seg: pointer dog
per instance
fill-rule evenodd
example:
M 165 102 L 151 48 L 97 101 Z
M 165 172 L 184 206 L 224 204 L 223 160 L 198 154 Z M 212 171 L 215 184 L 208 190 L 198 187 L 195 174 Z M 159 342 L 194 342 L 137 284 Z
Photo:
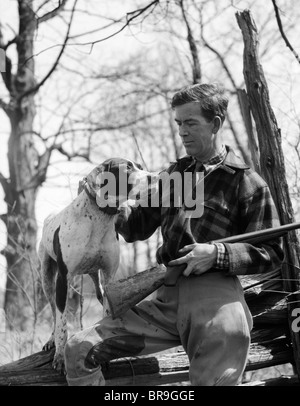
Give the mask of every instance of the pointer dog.
M 64 347 L 67 340 L 67 304 L 69 287 L 75 275 L 89 274 L 95 285 L 97 298 L 103 305 L 103 310 L 105 315 L 109 314 L 105 296 L 103 301 L 99 280 L 99 269 L 101 276 L 101 285 L 105 286 L 114 276 L 119 265 L 119 249 L 118 236 L 115 230 L 115 220 L 121 204 L 126 202 L 132 190 L 137 184 L 140 195 L 148 190 L 149 179 L 151 174 L 143 170 L 139 164 L 122 158 L 113 158 L 105 161 L 94 169 L 83 181 L 82 190 L 74 201 L 57 214 L 48 216 L 45 220 L 39 250 L 41 265 L 43 288 L 52 310 L 54 321 L 54 328 L 50 338 L 43 348 L 45 350 L 56 347 L 53 363 L 53 367 L 62 373 L 64 372 Z M 111 188 L 104 193 L 103 179 L 110 179 L 104 175 L 114 176 L 116 187 L 113 193 Z M 119 182 L 120 178 L 127 183 L 126 191 Z M 100 207 L 104 200 L 108 204 L 104 207 Z

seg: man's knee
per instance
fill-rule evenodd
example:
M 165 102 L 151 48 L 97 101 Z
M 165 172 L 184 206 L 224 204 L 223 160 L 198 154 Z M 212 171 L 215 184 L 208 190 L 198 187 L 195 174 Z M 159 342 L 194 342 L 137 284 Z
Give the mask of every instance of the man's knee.
M 250 336 L 248 331 L 242 329 L 232 334 L 226 334 L 226 330 L 221 333 L 212 335 L 201 341 L 191 360 L 190 369 L 190 380 L 193 386 L 234 386 L 238 384 L 242 377 L 247 361 L 250 344 Z
M 210 347 L 207 347 L 202 357 L 201 358 L 201 353 L 198 359 L 194 358 L 191 363 L 190 374 L 190 380 L 193 386 L 236 386 L 241 380 L 247 361 L 250 344 L 250 337 L 242 332 L 234 337 L 223 337 L 223 341 L 217 343 L 215 339 L 215 344 L 221 344 Z
M 202 370 L 197 372 L 190 373 L 190 381 L 193 386 L 235 386 L 239 384 L 242 378 L 244 368 L 228 368 L 218 375 L 216 371 Z

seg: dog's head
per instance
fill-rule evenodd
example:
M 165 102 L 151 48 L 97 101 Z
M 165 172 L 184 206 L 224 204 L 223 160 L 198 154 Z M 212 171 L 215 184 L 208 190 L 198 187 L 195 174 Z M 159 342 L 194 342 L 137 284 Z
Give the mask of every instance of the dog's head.
M 141 165 L 133 161 L 123 158 L 110 158 L 99 165 L 87 176 L 86 180 L 90 191 L 95 198 L 99 207 L 108 214 L 117 214 L 119 206 L 129 200 L 133 201 L 138 197 L 140 201 L 143 197 L 147 198 L 153 182 L 156 180 L 157 176 L 154 174 L 144 170 Z

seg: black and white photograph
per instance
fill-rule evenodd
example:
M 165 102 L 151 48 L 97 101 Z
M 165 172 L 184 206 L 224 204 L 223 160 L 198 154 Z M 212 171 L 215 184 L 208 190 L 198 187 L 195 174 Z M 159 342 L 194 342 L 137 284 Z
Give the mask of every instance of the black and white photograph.
M 99 400 L 135 402 L 176 400 L 201 401 L 203 394 L 198 387 L 300 387 L 300 6 L 296 0 L 0 0 L 0 387 L 37 387 L 100 386 Z

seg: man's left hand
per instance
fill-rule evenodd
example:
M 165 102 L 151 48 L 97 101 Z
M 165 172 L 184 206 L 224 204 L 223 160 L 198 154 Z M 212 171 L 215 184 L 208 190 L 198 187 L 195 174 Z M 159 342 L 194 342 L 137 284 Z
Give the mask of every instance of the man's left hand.
M 217 248 L 214 244 L 198 243 L 187 245 L 178 251 L 181 255 L 185 253 L 187 254 L 175 260 L 170 261 L 167 266 L 175 266 L 180 265 L 186 263 L 187 266 L 183 273 L 184 276 L 189 276 L 190 274 L 194 274 L 199 275 L 205 272 L 215 265 L 217 257 Z

